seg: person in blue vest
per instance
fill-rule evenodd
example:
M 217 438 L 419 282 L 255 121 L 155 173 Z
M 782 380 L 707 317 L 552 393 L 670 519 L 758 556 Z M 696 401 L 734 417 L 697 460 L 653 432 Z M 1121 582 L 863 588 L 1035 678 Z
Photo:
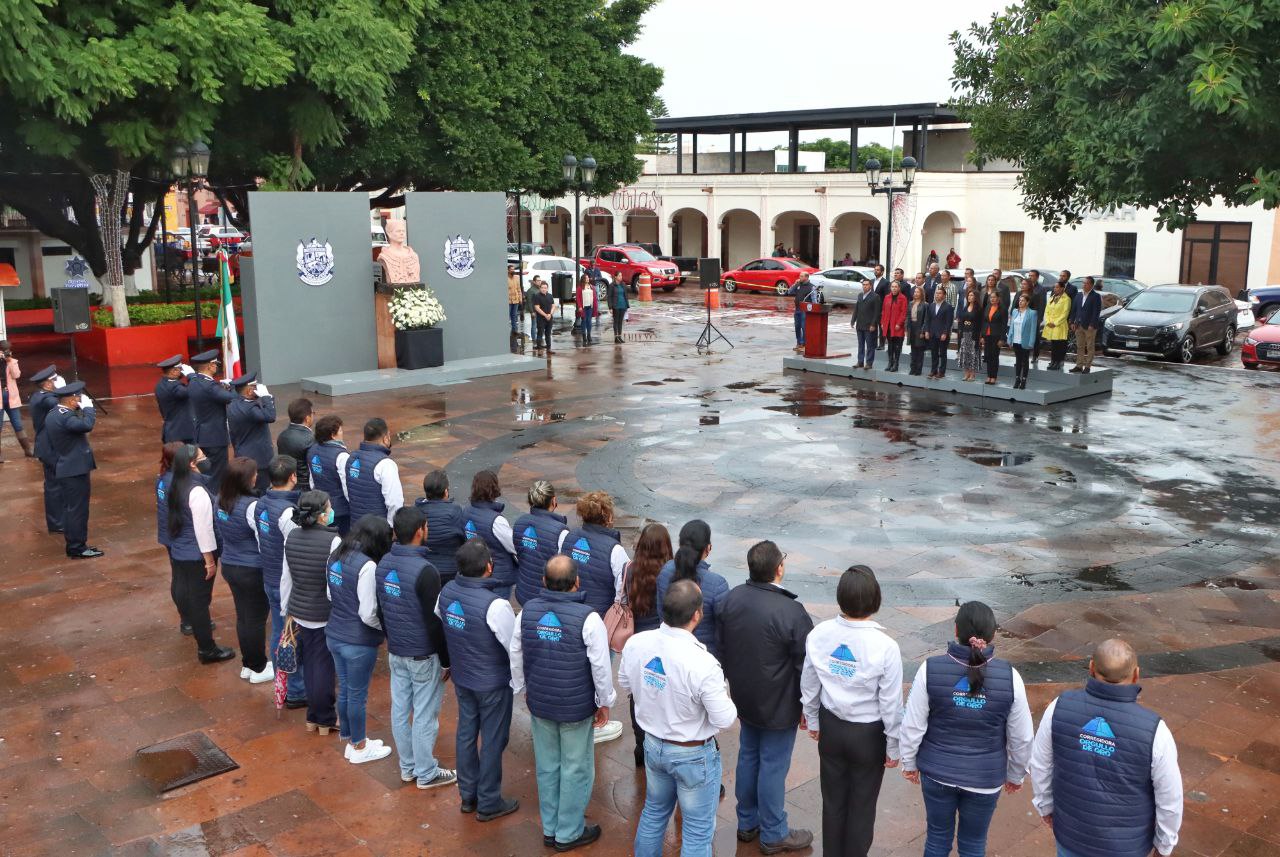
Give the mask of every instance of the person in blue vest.
M 274 454 L 270 426 L 277 418 L 275 401 L 265 385 L 256 382 L 256 372 L 250 372 L 234 379 L 231 385 L 238 395 L 228 406 L 227 413 L 229 438 L 236 455 L 250 458 L 256 462 L 258 471 L 256 485 L 257 491 L 264 491 L 271 485 L 267 469 Z
M 256 512 L 259 500 L 255 492 L 257 469 L 254 460 L 237 455 L 228 462 L 227 471 L 219 490 L 214 511 L 214 525 L 222 551 L 220 559 L 223 577 L 232 593 L 236 614 L 236 628 L 242 663 L 240 677 L 253 685 L 274 681 L 274 668 L 266 653 L 266 626 L 270 608 L 263 582 L 262 563 L 257 536 Z
M 351 764 L 361 764 L 385 758 L 392 752 L 381 740 L 367 737 L 367 697 L 380 646 L 384 638 L 376 593 L 376 565 L 389 551 L 392 544 L 392 528 L 383 517 L 367 514 L 356 522 L 329 559 L 327 586 L 331 609 L 326 629 L 326 641 L 334 663 L 338 682 L 337 709 L 340 739 L 345 741 L 344 756 Z
M 353 521 L 367 514 L 378 514 L 393 524 L 395 511 L 404 505 L 403 492 L 396 463 L 391 457 L 391 438 L 387 424 L 382 418 L 372 418 L 366 422 L 363 431 L 364 439 L 355 452 L 350 453 L 345 463 L 345 484 L 350 516 Z
M 63 512 L 61 495 L 54 468 L 55 459 L 51 454 L 45 427 L 48 414 L 57 407 L 56 384 L 60 380 L 55 366 L 51 364 L 30 376 L 29 380 L 37 385 L 36 391 L 30 398 L 28 404 L 34 432 L 34 451 L 37 459 L 41 462 L 43 473 L 43 495 L 46 529 L 51 534 L 61 534 L 63 530 L 61 517 Z
M 214 348 L 192 356 L 191 363 L 195 373 L 188 378 L 188 398 L 194 429 L 193 442 L 200 447 L 210 462 L 213 484 L 220 484 L 226 466 L 229 437 L 227 425 L 227 408 L 237 397 L 224 382 L 220 382 L 214 377 L 220 364 L 219 353 Z
M 954 622 L 956 640 L 949 643 L 945 653 L 931 657 L 920 666 L 913 680 L 900 731 L 900 758 L 904 777 L 922 788 L 927 824 L 924 857 L 948 857 L 954 843 L 961 857 L 982 857 L 986 851 L 987 832 L 1002 788 L 1011 794 L 1021 789 L 1030 755 L 1034 728 L 1022 678 L 1006 660 L 994 658 L 993 642 L 997 625 L 993 610 L 983 602 L 971 601 L 961 605 Z
M 333 514 L 328 497 L 324 492 L 313 490 L 301 494 L 292 513 L 293 526 L 285 535 L 280 585 L 281 612 L 292 619 L 296 627 L 298 654 L 306 685 L 307 701 L 306 730 L 325 736 L 338 725 L 336 709 L 336 668 L 327 642 L 327 625 L 332 612 L 327 583 L 331 556 L 342 541 L 332 526 Z M 292 475 L 296 481 L 296 463 L 292 458 L 280 456 L 293 466 Z
M 376 590 L 388 647 L 388 660 L 391 676 L 391 711 L 392 729 L 403 782 L 415 782 L 420 790 L 452 785 L 458 780 L 456 771 L 441 767 L 433 752 L 439 729 L 439 714 L 451 664 L 443 627 L 435 611 L 440 591 L 439 577 L 423 544 L 427 534 L 426 516 L 413 506 L 397 509 L 393 523 L 396 542 L 376 567 Z
M 490 470 L 481 470 L 473 477 L 470 496 L 470 505 L 464 510 L 463 533 L 467 540 L 481 538 L 489 548 L 494 566 L 495 592 L 504 598 L 508 598 L 516 581 L 516 556 L 511 523 L 502 515 L 505 505 L 500 499 L 501 487 L 496 473 Z
M 277 455 L 267 468 L 272 487 L 261 496 L 255 509 L 257 538 L 259 542 L 263 584 L 270 608 L 271 630 L 268 652 L 273 662 L 284 627 L 284 614 L 281 609 L 281 576 L 283 568 L 285 538 L 294 527 L 293 513 L 300 494 L 296 490 L 296 461 L 291 457 Z M 288 675 L 285 708 L 295 709 L 307 707 L 305 683 L 302 669 Z
M 343 421 L 338 415 L 326 415 L 315 422 L 315 444 L 308 449 L 307 457 L 311 486 L 328 494 L 335 514 L 335 526 L 340 535 L 347 535 L 351 522 L 346 485 L 346 463 L 350 455 L 343 439 Z
M 508 744 L 513 705 L 509 650 L 517 623 L 510 602 L 494 593 L 491 556 L 486 545 L 479 539 L 465 543 L 457 552 L 458 575 L 442 588 L 436 609 L 447 639 L 458 710 L 456 749 L 458 783 L 462 813 L 477 813 L 477 821 L 486 822 L 512 813 L 519 809 L 519 801 L 502 797 L 502 756 Z
M 162 443 L 178 441 L 190 443 L 194 438 L 195 430 L 188 399 L 187 375 L 194 374 L 194 370 L 182 363 L 182 354 L 176 354 L 155 364 L 161 371 L 161 376 L 154 389 L 155 400 L 162 419 Z
M 544 590 L 524 606 L 510 649 L 513 692 L 525 691 L 530 716 L 544 846 L 562 853 L 597 841 L 602 831 L 599 825 L 585 823 L 585 810 L 591 795 L 595 775 L 593 727 L 601 727 L 609 722 L 609 710 L 616 700 L 612 677 L 607 631 L 599 614 L 585 603 L 574 560 L 558 554 L 549 559 L 544 570 Z
M 439 573 L 442 585 L 447 584 L 457 573 L 456 553 L 466 540 L 464 533 L 464 515 L 462 507 L 450 498 L 450 486 L 447 474 L 442 470 L 433 470 L 423 478 L 424 497 L 417 499 L 414 505 L 426 515 L 428 529 L 425 544 L 428 550 L 429 560 Z
M 720 643 L 717 625 L 720 606 L 731 590 L 724 577 L 711 570 L 707 561 L 712 549 L 710 527 L 704 521 L 696 519 L 686 523 L 681 529 L 674 558 L 665 565 L 659 574 L 657 588 L 657 602 L 660 612 L 667 588 L 677 580 L 686 579 L 696 581 L 702 592 L 704 602 L 701 621 L 694 632 L 696 638 L 716 657 L 720 659 Z
M 1084 688 L 1068 691 L 1047 705 L 1033 743 L 1029 772 L 1034 792 L 1033 805 L 1055 837 L 1058 857 L 1146 857 L 1154 850 L 1161 855 L 1171 854 L 1178 842 L 1183 810 L 1183 790 L 1175 740 L 1161 716 L 1138 703 L 1140 671 L 1136 655 L 1129 643 L 1111 638 L 1097 645 L 1089 664 L 1089 677 Z
M 546 480 L 536 480 L 527 492 L 531 511 L 517 519 L 513 527 L 517 561 L 516 576 L 516 601 L 522 604 L 532 599 L 541 590 L 543 571 L 547 560 L 553 555 L 560 552 L 568 530 L 566 517 L 556 513 L 557 501 L 554 485 Z
M 171 567 L 170 595 L 180 619 L 179 630 L 183 636 L 193 636 L 193 629 L 186 616 L 186 602 L 180 597 L 178 580 L 173 571 L 172 560 L 169 554 L 171 540 L 168 530 L 168 505 L 169 485 L 172 479 L 173 460 L 179 451 L 191 445 L 177 440 L 163 445 L 155 489 L 156 502 L 157 542 L 164 547 Z M 197 472 L 192 475 L 192 482 L 208 487 L 203 472 L 208 470 L 208 460 L 200 456 L 197 462 Z M 210 622 L 210 630 L 216 630 L 216 623 Z
M 76 381 L 56 389 L 57 406 L 51 410 L 45 420 L 48 450 L 62 503 L 61 519 L 67 556 L 74 559 L 100 558 L 104 552 L 87 544 L 90 494 L 90 474 L 97 466 L 87 437 L 96 424 L 96 411 L 91 400 L 83 394 L 85 383 Z

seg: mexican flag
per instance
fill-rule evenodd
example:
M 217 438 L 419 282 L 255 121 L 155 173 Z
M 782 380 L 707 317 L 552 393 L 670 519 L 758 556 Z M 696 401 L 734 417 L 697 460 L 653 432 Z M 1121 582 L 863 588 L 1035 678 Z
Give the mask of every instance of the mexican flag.
M 222 340 L 222 360 L 225 376 L 228 380 L 236 378 L 242 374 L 241 360 L 237 328 L 232 297 L 228 256 L 225 249 L 219 248 L 216 257 L 218 261 L 221 289 L 220 305 L 216 335 Z

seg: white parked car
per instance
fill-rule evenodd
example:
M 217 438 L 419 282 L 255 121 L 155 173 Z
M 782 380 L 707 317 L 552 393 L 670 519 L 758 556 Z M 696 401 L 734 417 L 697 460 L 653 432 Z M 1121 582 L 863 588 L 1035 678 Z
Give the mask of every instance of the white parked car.
M 524 268 L 520 270 L 521 286 L 522 290 L 527 290 L 532 279 L 535 275 L 552 284 L 552 275 L 558 272 L 567 272 L 573 275 L 575 281 L 585 270 L 582 265 L 567 257 L 548 255 L 525 255 L 523 259 Z M 509 264 L 516 264 L 513 260 Z
M 874 271 L 871 267 L 851 266 L 837 266 L 810 275 L 810 281 L 821 287 L 825 302 L 832 304 L 853 304 L 862 290 L 861 281 L 874 279 Z
M 224 226 L 213 224 L 203 224 L 198 227 L 199 242 L 202 248 L 210 245 L 210 238 L 216 236 L 222 244 L 237 245 L 245 238 L 244 234 L 234 226 Z

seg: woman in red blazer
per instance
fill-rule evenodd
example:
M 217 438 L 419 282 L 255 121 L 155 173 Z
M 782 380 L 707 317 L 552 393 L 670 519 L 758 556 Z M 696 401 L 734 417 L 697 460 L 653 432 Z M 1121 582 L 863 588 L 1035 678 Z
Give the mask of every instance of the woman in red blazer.
M 599 314 L 598 297 L 589 275 L 583 274 L 578 281 L 575 294 L 576 314 L 581 320 L 582 339 L 583 345 L 592 345 L 592 336 L 593 322 Z
M 890 284 L 890 294 L 885 298 L 881 311 L 880 327 L 882 336 L 886 338 L 888 343 L 888 371 L 893 372 L 898 371 L 906 328 L 909 301 L 906 295 L 901 292 L 899 283 L 895 281 Z

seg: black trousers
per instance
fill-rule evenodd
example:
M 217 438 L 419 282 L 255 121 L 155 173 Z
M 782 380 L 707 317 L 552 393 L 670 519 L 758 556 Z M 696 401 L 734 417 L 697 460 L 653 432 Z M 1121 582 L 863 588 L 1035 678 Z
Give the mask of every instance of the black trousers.
M 639 725 L 635 715 L 635 706 L 634 695 L 629 698 L 629 709 L 635 743 L 635 753 L 643 759 L 645 735 L 644 731 Z
M 987 378 L 997 378 L 999 373 L 1000 361 L 1000 347 L 998 337 L 992 335 L 984 337 L 983 344 L 983 349 L 985 362 L 986 366 Z
M 1043 331 L 1037 328 L 1036 336 L 1032 350 L 1031 360 L 1039 360 L 1042 348 L 1043 338 Z M 1041 317 L 1044 315 L 1041 312 Z
M 912 343 L 910 370 L 913 374 L 920 374 L 923 370 L 925 352 L 927 349 L 927 343 L 923 340 L 917 340 Z
M 220 487 L 227 466 L 228 456 L 228 447 L 224 446 L 199 447 L 211 464 L 208 476 L 208 484 L 212 489 L 211 493 L 215 493 Z
M 63 531 L 62 522 L 64 507 L 60 484 L 56 476 L 54 467 L 42 461 L 43 475 L 43 491 L 46 526 L 50 533 Z
M 213 636 L 209 608 L 213 587 L 213 579 L 206 579 L 206 572 L 203 558 L 196 560 L 179 560 L 170 558 L 173 580 L 173 594 L 181 617 L 190 624 L 200 652 L 209 652 L 217 646 Z
M 306 691 L 307 703 L 307 722 L 322 726 L 337 726 L 336 699 L 336 670 L 331 652 L 328 647 L 325 628 L 312 629 L 297 625 L 298 648 Z
M 236 612 L 236 631 L 241 654 L 242 665 L 254 672 L 262 672 L 268 661 L 266 654 L 266 631 L 269 607 L 263 584 L 262 572 L 260 568 L 227 564 L 223 564 L 222 573 L 232 593 Z
M 255 484 L 255 490 L 260 496 L 270 489 L 271 482 L 268 468 L 258 468 Z M 215 492 L 220 489 L 221 485 L 220 481 L 213 487 Z
M 938 337 L 930 339 L 928 342 L 931 354 L 931 373 L 937 375 L 945 375 L 948 355 L 948 342 Z
M 832 857 L 866 857 L 873 841 L 877 801 L 885 771 L 886 740 L 882 723 L 851 723 L 843 721 L 823 708 L 819 715 L 820 785 L 823 809 L 823 854 Z
M 1051 362 L 1060 369 L 1066 358 L 1068 349 L 1068 340 L 1050 340 L 1050 350 Z
M 1031 354 L 1033 349 L 1018 345 L 1013 346 L 1015 358 L 1015 373 L 1016 377 L 1021 378 L 1026 377 L 1029 373 Z
M 903 337 L 890 337 L 888 340 L 888 355 L 889 365 L 891 369 L 896 370 L 901 357 L 904 341 Z
M 552 320 L 535 315 L 535 327 L 534 348 L 545 347 L 549 349 L 551 345 Z
M 627 309 L 613 309 L 612 314 L 613 328 L 615 337 L 621 337 Z
M 91 490 L 89 473 L 77 476 L 59 477 L 57 481 L 62 504 L 62 512 L 61 519 L 67 554 L 71 555 L 83 552 L 87 546 L 90 491 Z

